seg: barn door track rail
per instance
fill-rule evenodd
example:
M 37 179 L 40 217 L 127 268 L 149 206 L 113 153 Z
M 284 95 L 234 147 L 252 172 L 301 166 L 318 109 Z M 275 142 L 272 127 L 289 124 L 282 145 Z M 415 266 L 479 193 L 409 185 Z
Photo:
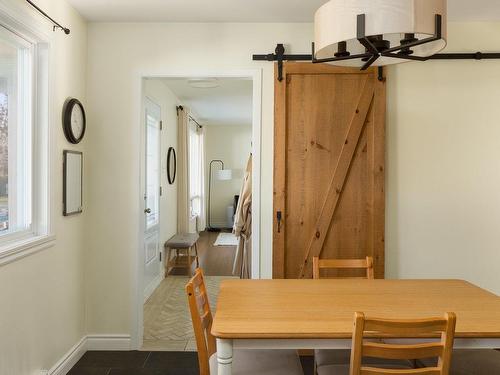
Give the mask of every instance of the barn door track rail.
M 284 43 L 277 44 L 275 52 L 270 54 L 253 54 L 253 61 L 266 61 L 278 63 L 278 81 L 283 81 L 283 61 L 308 61 L 314 63 L 325 63 L 352 59 L 361 58 L 366 62 L 360 69 L 364 70 L 369 67 L 381 56 L 418 61 L 437 60 L 473 60 L 500 59 L 500 52 L 494 52 L 488 53 L 482 52 L 468 53 L 464 52 L 460 53 L 440 53 L 426 57 L 412 56 L 410 48 L 419 45 L 441 39 L 441 30 L 442 20 L 440 15 L 436 15 L 436 28 L 435 35 L 429 38 L 421 40 L 414 40 L 408 36 L 408 40 L 397 47 L 386 49 L 382 46 L 373 43 L 371 39 L 365 35 L 365 19 L 364 15 L 358 15 L 358 41 L 366 47 L 367 52 L 363 54 L 351 55 L 347 51 L 337 53 L 335 57 L 323 59 L 317 59 L 314 57 L 315 53 L 315 46 L 312 42 L 312 54 L 286 54 Z M 383 82 L 383 69 L 381 65 L 378 68 L 378 79 Z

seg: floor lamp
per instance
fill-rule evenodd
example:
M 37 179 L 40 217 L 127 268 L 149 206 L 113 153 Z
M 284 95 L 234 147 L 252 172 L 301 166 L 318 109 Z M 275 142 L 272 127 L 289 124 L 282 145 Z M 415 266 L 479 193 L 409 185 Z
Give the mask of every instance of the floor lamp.
M 207 231 L 216 232 L 220 231 L 220 228 L 216 228 L 212 227 L 211 220 L 211 197 L 212 177 L 213 171 L 212 173 L 212 168 L 215 163 L 221 164 L 221 169 L 217 170 L 216 177 L 217 180 L 225 181 L 232 180 L 233 176 L 232 175 L 232 170 L 228 169 L 224 169 L 224 161 L 216 159 L 210 161 L 209 168 L 209 181 L 208 204 L 208 224 Z

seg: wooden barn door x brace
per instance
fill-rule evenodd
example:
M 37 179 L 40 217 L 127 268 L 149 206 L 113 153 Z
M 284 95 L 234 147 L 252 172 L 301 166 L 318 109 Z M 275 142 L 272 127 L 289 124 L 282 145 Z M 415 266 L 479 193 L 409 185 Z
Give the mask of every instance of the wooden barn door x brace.
M 321 64 L 283 62 L 283 81 L 275 81 L 274 229 L 273 250 L 273 278 L 310 278 L 312 274 L 312 257 L 317 256 L 324 258 L 363 258 L 370 255 L 374 258 L 375 277 L 384 278 L 384 177 L 385 137 L 385 81 L 379 79 L 379 73 L 375 67 L 364 71 Z M 280 73 L 276 65 L 276 77 Z

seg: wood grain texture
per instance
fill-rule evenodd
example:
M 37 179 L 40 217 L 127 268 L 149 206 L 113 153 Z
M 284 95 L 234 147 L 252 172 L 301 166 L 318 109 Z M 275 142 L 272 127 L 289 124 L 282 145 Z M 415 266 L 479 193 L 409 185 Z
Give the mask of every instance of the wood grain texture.
M 448 311 L 455 312 L 457 317 L 456 338 L 500 338 L 500 297 L 464 281 L 458 280 L 336 280 L 325 279 L 321 280 L 303 280 L 229 280 L 222 283 L 212 332 L 218 338 L 343 338 L 350 339 L 352 335 L 352 319 L 355 311 L 362 311 L 369 316 L 391 319 L 416 319 L 442 315 Z
M 216 352 L 216 343 L 215 338 L 211 333 L 213 320 L 202 270 L 198 268 L 195 270 L 195 274 L 191 280 L 186 284 L 186 290 L 191 317 L 196 341 L 200 371 L 200 375 L 211 375 L 210 372 L 209 360 L 210 356 Z
M 361 72 L 357 69 L 333 67 L 325 64 L 285 63 L 284 80 L 275 84 L 274 213 L 273 278 L 312 277 L 312 257 L 316 255 L 322 258 L 362 258 L 372 256 L 375 262 L 375 277 L 384 278 L 384 169 L 385 83 L 376 80 L 376 68 Z M 360 276 L 357 271 L 334 271 L 336 276 Z M 279 234 L 276 212 L 282 211 L 282 217 Z M 352 126 L 356 117 L 362 117 L 362 121 Z M 363 95 L 371 97 L 369 101 L 360 101 Z M 366 112 L 361 104 L 367 105 Z
M 338 269 L 363 269 L 366 273 L 364 277 L 360 277 L 358 278 L 374 279 L 373 264 L 373 258 L 368 256 L 364 259 L 319 259 L 319 257 L 313 257 L 313 279 L 330 278 L 324 276 L 321 271 L 327 270 Z M 342 277 L 345 278 L 353 278 L 351 277 Z
M 308 245 L 305 251 L 303 260 L 300 265 L 299 278 L 310 278 L 312 273 L 310 265 L 312 258 L 320 255 L 324 246 L 327 235 L 329 230 L 344 188 L 350 167 L 353 162 L 357 146 L 373 101 L 374 93 L 374 83 L 370 76 L 367 76 L 349 123 L 347 133 L 336 164 L 331 181 L 328 186 L 327 193 L 315 224 L 314 229 L 309 238 Z
M 436 367 L 428 367 L 419 369 L 420 373 L 429 373 L 437 375 L 448 375 L 449 371 L 456 324 L 456 315 L 452 312 L 445 313 L 443 318 L 438 317 L 422 319 L 390 319 L 368 318 L 361 312 L 356 312 L 354 316 L 353 341 L 351 354 L 350 375 L 383 374 L 387 374 L 387 369 L 379 368 L 374 365 L 366 366 L 362 365 L 362 358 L 367 357 L 396 360 L 412 360 L 438 357 L 438 363 Z M 430 336 L 440 334 L 440 341 L 414 344 L 389 344 L 381 342 L 366 341 L 364 336 L 368 333 L 372 336 L 378 333 L 406 337 L 411 335 Z M 414 369 L 394 369 L 389 373 L 393 374 L 406 375 L 415 374 Z

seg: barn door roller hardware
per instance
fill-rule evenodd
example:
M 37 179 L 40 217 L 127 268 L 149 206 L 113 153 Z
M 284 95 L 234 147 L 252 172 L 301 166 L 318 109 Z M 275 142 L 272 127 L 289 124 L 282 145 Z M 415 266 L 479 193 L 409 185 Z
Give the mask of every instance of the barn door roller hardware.
M 70 29 L 63 26 L 59 23 L 56 21 L 34 3 L 30 0 L 26 0 L 28 3 L 30 5 L 41 14 L 46 18 L 52 22 L 53 26 L 53 30 L 59 29 L 63 31 L 66 35 L 70 34 Z
M 253 54 L 253 61 L 267 61 L 271 62 L 278 61 L 278 81 L 283 81 L 283 61 L 308 61 L 314 63 L 320 63 L 321 61 L 313 60 L 312 55 L 302 54 L 285 54 L 285 49 L 283 44 L 278 44 L 274 54 Z M 500 52 L 485 53 L 483 52 L 476 52 L 472 53 L 439 53 L 420 60 L 418 61 L 437 60 L 475 60 L 500 59 Z M 378 68 L 379 74 L 378 78 L 381 82 L 383 79 L 383 69 L 380 65 Z
M 273 53 L 264 55 L 260 54 L 253 54 L 253 61 L 267 61 L 272 62 L 277 61 L 278 65 L 278 75 L 277 79 L 281 82 L 283 79 L 283 61 L 306 61 L 318 63 L 312 60 L 312 55 L 304 54 L 285 54 L 285 49 L 283 44 L 277 44 L 274 55 Z M 383 80 L 383 71 L 382 67 L 379 67 L 379 80 Z

